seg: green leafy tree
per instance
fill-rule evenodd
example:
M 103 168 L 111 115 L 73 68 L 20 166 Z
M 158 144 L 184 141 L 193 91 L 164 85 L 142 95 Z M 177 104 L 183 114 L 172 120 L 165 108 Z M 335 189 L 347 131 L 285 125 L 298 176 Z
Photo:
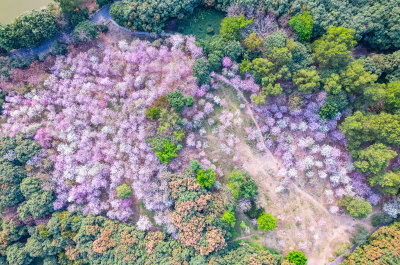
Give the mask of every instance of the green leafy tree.
M 339 205 L 343 206 L 348 214 L 357 219 L 363 219 L 367 217 L 372 211 L 372 207 L 370 203 L 367 201 L 361 198 L 357 197 L 352 197 L 348 195 L 345 195 L 344 199 L 339 202 Z
M 264 41 L 265 40 L 261 37 L 258 37 L 256 33 L 254 32 L 252 32 L 245 38 L 243 44 L 245 48 L 252 52 L 256 51 L 259 47 L 260 48 Z
M 345 90 L 350 93 L 362 94 L 364 89 L 378 80 L 378 76 L 365 71 L 364 67 L 361 61 L 352 61 L 347 67 L 340 75 L 340 82 Z
M 253 69 L 253 65 L 251 61 L 246 59 L 247 60 L 243 60 L 240 65 L 240 73 L 243 74 L 244 74 L 251 71 Z
M 35 46 L 39 46 L 43 41 L 54 36 L 59 31 L 54 14 L 52 14 L 50 10 L 45 9 L 38 11 L 34 10 L 28 13 L 25 13 L 16 18 L 12 24 L 8 25 L 4 25 L 0 24 L 0 47 L 8 51 L 10 50 Z
M 243 49 L 239 41 L 231 40 L 224 43 L 224 44 L 222 52 L 223 52 L 223 56 L 230 57 L 233 61 L 237 61 L 240 56 L 242 55 L 243 51 Z
M 239 34 L 239 30 L 244 27 L 252 23 L 253 23 L 253 19 L 248 20 L 242 15 L 238 16 L 240 17 L 226 17 L 222 20 L 220 30 L 220 34 L 222 38 L 226 41 L 233 40 L 238 40 Z
M 210 70 L 213 71 L 217 72 L 221 70 L 222 66 L 222 62 L 221 61 L 222 57 L 221 56 L 216 54 L 217 53 L 210 53 L 208 57 L 208 61 L 210 66 Z
M 202 187 L 209 188 L 211 188 L 213 185 L 215 181 L 215 176 L 216 176 L 215 172 L 211 169 L 204 170 L 200 169 L 199 169 L 196 174 L 197 183 Z
M 17 159 L 22 163 L 25 163 L 35 155 L 39 153 L 40 149 L 40 148 L 39 144 L 34 141 L 30 139 L 26 139 L 18 138 L 16 142 L 17 146 L 15 147 L 15 151 Z
M 27 197 L 28 200 L 21 203 L 17 210 L 19 216 L 21 220 L 26 220 L 29 216 L 33 216 L 34 218 L 38 218 L 43 216 L 49 214 L 54 211 L 53 206 L 54 197 L 50 191 L 42 191 L 30 195 L 30 197 Z
M 193 97 L 191 96 L 189 96 L 184 99 L 185 103 L 186 106 L 191 107 L 194 105 L 195 101 Z
M 355 30 L 348 29 L 343 27 L 330 27 L 327 31 L 327 33 L 318 40 L 313 43 L 314 57 L 318 61 L 320 66 L 324 68 L 338 68 L 346 65 L 351 59 L 351 50 L 353 49 L 357 42 L 354 40 Z
M 177 151 L 178 152 L 177 148 L 174 143 L 171 142 L 167 140 L 164 140 L 162 144 L 162 146 L 161 151 L 157 152 L 156 151 L 156 155 L 162 163 L 167 164 L 171 161 L 172 158 L 178 157 Z
M 252 61 L 254 71 L 256 75 L 260 78 L 265 77 L 273 70 L 273 66 L 274 66 L 272 62 L 266 58 L 257 58 Z
M 29 264 L 31 263 L 33 259 L 32 258 L 26 250 L 24 244 L 20 242 L 17 242 L 7 248 L 7 252 L 6 254 L 8 263 L 10 264 L 17 265 L 24 265 Z
M 114 0 L 96 0 L 96 2 L 99 7 L 100 8 L 106 5 L 110 4 L 114 2 Z
M 359 225 L 358 224 L 356 232 L 353 235 L 351 239 L 351 241 L 353 244 L 357 244 L 360 245 L 365 244 L 367 241 L 368 236 L 370 235 L 370 232 L 366 227 Z
M 130 28 L 132 27 L 132 24 L 128 25 L 130 16 L 133 11 L 133 10 L 131 6 L 131 1 L 123 0 L 125 1 L 116 1 L 111 5 L 109 13 L 112 18 L 117 24 Z
M 296 85 L 299 91 L 308 94 L 312 93 L 315 90 L 319 88 L 320 84 L 320 78 L 316 70 L 312 69 L 301 69 L 295 73 L 293 80 L 294 84 Z
M 381 189 L 384 193 L 396 195 L 399 191 L 400 187 L 400 172 L 398 171 L 388 171 L 368 178 L 368 180 L 371 186 L 377 185 L 381 186 Z
M 378 214 L 374 214 L 371 218 L 371 225 L 375 227 L 381 225 L 386 225 L 392 222 L 393 220 L 393 218 L 389 215 L 385 213 L 376 213 Z
M 334 118 L 337 114 L 340 111 L 335 103 L 325 102 L 325 104 L 319 109 L 318 113 L 322 119 L 330 120 Z
M 272 214 L 263 212 L 258 218 L 257 221 L 258 229 L 264 231 L 270 231 L 275 230 L 277 222 L 278 219 L 273 216 Z
M 282 94 L 283 90 L 281 87 L 282 86 L 278 83 L 273 85 L 269 83 L 267 86 L 262 88 L 266 95 L 271 95 L 276 96 Z
M 275 47 L 273 47 L 271 54 L 270 53 L 269 57 L 272 61 L 273 62 L 275 67 L 281 67 L 286 66 L 291 63 L 292 59 L 292 54 L 288 48 L 286 47 L 281 48 Z
M 376 174 L 380 173 L 387 168 L 391 159 L 395 158 L 398 154 L 389 147 L 380 143 L 376 143 L 366 148 L 361 150 L 353 155 L 355 158 L 354 165 L 358 171 L 365 173 Z
M 303 265 L 307 264 L 307 258 L 303 252 L 295 250 L 293 250 L 289 252 L 287 256 L 287 260 L 292 264 L 299 265 Z
M 176 111 L 180 112 L 185 105 L 185 98 L 183 94 L 178 90 L 175 90 L 167 94 L 167 96 L 169 104 L 171 107 L 176 109 Z
M 236 218 L 234 212 L 229 210 L 230 211 L 224 211 L 224 212 L 221 218 L 224 222 L 228 223 L 232 228 L 234 227 L 236 222 Z
M 278 48 L 282 48 L 286 47 L 286 43 L 288 39 L 288 38 L 287 34 L 282 30 L 279 30 L 269 35 L 265 38 L 264 44 L 267 54 L 271 54 L 273 50 L 274 47 Z
M 362 97 L 355 98 L 357 99 L 355 100 L 360 99 L 361 106 L 367 106 L 365 107 L 372 109 L 377 111 L 375 112 L 380 112 L 384 108 L 386 95 L 386 84 L 381 84 L 375 83 L 363 89 L 363 93 Z M 355 105 L 358 103 L 356 101 Z
M 83 0 L 54 0 L 54 1 L 59 3 L 61 11 L 68 14 L 72 12 L 78 8 L 80 7 L 83 2 Z
M 76 43 L 87 42 L 92 40 L 96 38 L 98 33 L 96 24 L 90 21 L 86 20 L 78 24 L 75 28 L 72 35 Z
M 193 72 L 194 74 L 197 78 L 200 85 L 209 83 L 210 81 L 210 71 L 211 73 L 210 66 L 208 60 L 204 58 L 201 58 L 196 60 L 194 65 L 193 68 Z
M 400 246 L 399 242 L 400 236 L 400 222 L 396 222 L 390 226 L 386 227 L 386 226 L 380 228 L 368 238 L 368 243 L 363 245 L 358 246 L 343 262 L 344 265 L 373 264 L 399 264 L 400 260 L 397 253 L 400 253 Z M 377 255 L 375 254 L 380 253 Z
M 400 81 L 395 81 L 397 82 L 392 82 L 388 84 L 387 83 L 387 87 L 385 97 L 385 110 L 392 112 L 396 111 L 400 109 Z
M 23 200 L 23 196 L 20 190 L 20 184 L 22 179 L 26 177 L 26 173 L 24 168 L 20 166 L 11 163 L 7 161 L 0 161 L 0 183 L 1 187 L 0 194 L 0 206 L 12 206 L 17 204 Z
M 197 173 L 202 167 L 201 163 L 196 160 L 194 160 L 190 162 L 190 166 L 193 172 L 196 173 Z
M 253 94 L 251 98 L 253 103 L 258 106 L 261 105 L 265 104 L 266 102 L 266 94 L 262 91 L 258 94 Z
M 342 87 L 340 77 L 338 74 L 332 73 L 329 77 L 322 79 L 322 82 L 324 86 L 324 90 L 329 93 L 334 94 L 338 94 L 341 90 L 342 92 Z
M 23 179 L 20 185 L 20 189 L 24 197 L 29 199 L 30 198 L 31 198 L 36 194 L 41 192 L 40 180 L 35 177 L 27 177 Z
M 258 193 L 258 189 L 256 184 L 255 181 L 248 176 L 244 172 L 234 169 L 228 176 L 228 186 L 234 198 L 237 199 L 241 197 L 246 198 L 251 198 L 255 197 Z
M 158 120 L 160 117 L 160 112 L 159 108 L 155 107 L 150 107 L 147 109 L 146 110 L 145 114 L 148 119 L 153 120 Z
M 304 11 L 303 13 L 293 16 L 289 21 L 289 26 L 291 26 L 297 34 L 299 39 L 299 41 L 309 41 L 311 38 L 314 22 L 310 11 Z
M 358 110 L 351 116 L 346 118 L 339 126 L 340 130 L 348 137 L 348 148 L 351 150 L 356 150 L 360 148 L 361 144 L 369 142 L 379 142 L 391 146 L 400 146 L 400 118 L 398 115 L 394 115 L 383 112 L 379 114 L 364 114 Z
M 121 199 L 127 199 L 131 197 L 132 193 L 132 189 L 126 184 L 122 184 L 117 187 L 117 197 Z

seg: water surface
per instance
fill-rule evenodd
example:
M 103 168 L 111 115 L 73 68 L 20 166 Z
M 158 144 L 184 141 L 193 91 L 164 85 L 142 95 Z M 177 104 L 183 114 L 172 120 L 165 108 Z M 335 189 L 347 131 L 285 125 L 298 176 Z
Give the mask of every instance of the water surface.
M 2 23 L 6 24 L 12 22 L 16 17 L 25 12 L 34 9 L 38 10 L 42 7 L 44 7 L 49 3 L 53 2 L 53 0 L 0 0 L 0 23 Z

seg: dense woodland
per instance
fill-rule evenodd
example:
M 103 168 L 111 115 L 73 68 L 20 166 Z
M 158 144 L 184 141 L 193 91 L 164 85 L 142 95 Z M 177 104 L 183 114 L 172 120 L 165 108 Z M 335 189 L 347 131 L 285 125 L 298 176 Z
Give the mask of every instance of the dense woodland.
M 110 1 L 56 0 L 45 9 L 24 13 L 9 25 L 0 25 L 0 100 L 1 107 L 0 146 L 0 263 L 13 265 L 38 264 L 222 264 L 274 264 L 290 265 L 318 264 L 306 257 L 312 254 L 307 244 L 287 245 L 282 241 L 281 249 L 259 244 L 250 238 L 271 237 L 283 228 L 281 215 L 275 215 L 257 179 L 246 171 L 237 146 L 245 144 L 256 154 L 274 156 L 279 162 L 279 169 L 272 176 L 280 182 L 273 190 L 277 194 L 288 194 L 299 179 L 310 189 L 322 186 L 325 212 L 334 216 L 348 216 L 366 226 L 349 227 L 353 234 L 350 242 L 358 245 L 352 253 L 345 249 L 329 257 L 344 255 L 343 264 L 400 264 L 400 191 L 400 1 L 234 0 L 137 0 Z M 88 20 L 100 8 L 109 6 L 112 20 L 126 29 L 151 33 L 151 40 L 110 38 L 108 26 Z M 40 46 L 42 42 L 64 32 L 64 36 L 54 42 L 49 53 L 31 57 L 12 56 L 16 49 Z M 241 100 L 236 106 L 220 95 L 228 89 Z M 218 142 L 217 150 L 225 155 L 222 161 L 208 151 L 213 140 Z M 300 227 L 301 217 L 297 217 L 294 226 Z M 382 226 L 371 235 L 371 227 Z M 169 33 L 168 37 L 160 37 L 159 33 Z

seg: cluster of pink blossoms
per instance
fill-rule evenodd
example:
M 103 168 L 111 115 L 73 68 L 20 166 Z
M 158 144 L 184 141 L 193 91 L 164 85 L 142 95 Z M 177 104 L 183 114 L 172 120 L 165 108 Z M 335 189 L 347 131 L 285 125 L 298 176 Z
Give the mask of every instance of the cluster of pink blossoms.
M 147 138 L 152 136 L 155 127 L 146 118 L 144 112 L 158 98 L 175 89 L 179 89 L 186 95 L 193 94 L 197 89 L 197 80 L 192 74 L 193 59 L 201 55 L 201 49 L 194 45 L 194 38 L 174 37 L 166 42 L 172 45 L 155 48 L 147 42 L 137 40 L 129 44 L 123 41 L 114 46 L 108 46 L 104 49 L 94 48 L 86 52 L 58 57 L 46 81 L 40 87 L 25 94 L 11 93 L 7 96 L 2 117 L 7 120 L 2 127 L 2 132 L 11 136 L 21 132 L 33 137 L 51 156 L 54 166 L 50 181 L 54 182 L 57 199 L 53 205 L 56 210 L 67 206 L 71 212 L 81 208 L 84 213 L 100 214 L 106 212 L 109 218 L 127 220 L 132 214 L 131 199 L 118 199 L 115 187 L 124 183 L 131 185 L 137 198 L 142 200 L 149 210 L 164 210 L 172 204 L 168 186 L 160 177 L 160 172 L 164 170 L 146 142 Z

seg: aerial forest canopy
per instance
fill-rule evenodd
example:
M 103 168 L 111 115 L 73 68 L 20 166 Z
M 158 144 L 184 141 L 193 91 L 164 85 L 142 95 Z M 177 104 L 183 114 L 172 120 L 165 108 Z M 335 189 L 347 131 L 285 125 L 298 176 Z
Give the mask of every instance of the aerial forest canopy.
M 0 24 L 0 264 L 11 265 L 89 264 L 280 265 L 321 265 L 337 259 L 344 264 L 399 264 L 400 170 L 400 2 L 395 0 L 382 1 L 250 0 L 56 0 L 45 8 L 24 13 L 9 24 Z

